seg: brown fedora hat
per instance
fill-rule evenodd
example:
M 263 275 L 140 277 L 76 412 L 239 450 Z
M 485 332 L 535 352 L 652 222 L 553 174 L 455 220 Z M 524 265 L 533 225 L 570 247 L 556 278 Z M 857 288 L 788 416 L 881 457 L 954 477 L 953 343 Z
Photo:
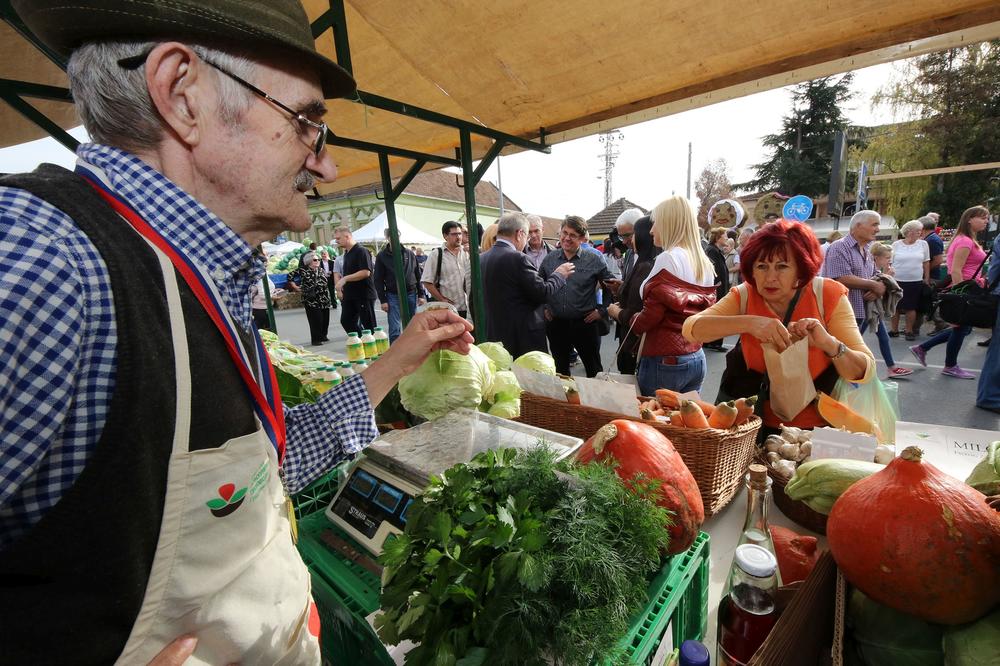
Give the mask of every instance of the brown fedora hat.
M 356 89 L 356 82 L 343 68 L 317 52 L 308 19 L 299 0 L 77 0 L 73 2 L 62 0 L 12 0 L 12 5 L 29 29 L 46 45 L 66 57 L 77 47 L 87 42 L 114 39 L 200 39 L 220 40 L 243 46 L 268 46 L 304 56 L 319 72 L 324 95 L 329 99 L 353 95 Z

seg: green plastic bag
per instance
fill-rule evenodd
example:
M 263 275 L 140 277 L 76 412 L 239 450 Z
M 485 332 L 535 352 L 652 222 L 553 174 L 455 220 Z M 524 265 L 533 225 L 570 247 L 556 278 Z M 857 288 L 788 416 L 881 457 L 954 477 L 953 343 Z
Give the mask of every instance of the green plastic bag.
M 880 433 L 878 444 L 894 444 L 896 422 L 899 418 L 898 395 L 898 386 L 893 382 L 884 382 L 873 376 L 869 382 L 860 384 L 847 381 L 842 378 L 838 379 L 831 397 L 843 403 L 878 426 Z

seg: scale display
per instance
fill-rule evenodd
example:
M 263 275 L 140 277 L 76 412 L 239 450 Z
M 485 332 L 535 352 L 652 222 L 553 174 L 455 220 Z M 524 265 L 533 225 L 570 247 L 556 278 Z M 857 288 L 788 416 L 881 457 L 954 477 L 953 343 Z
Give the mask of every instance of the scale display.
M 388 535 L 402 533 L 406 523 L 406 515 L 414 497 L 419 491 L 414 485 L 397 477 L 366 460 L 354 470 L 326 512 L 331 520 L 372 553 L 379 554 Z

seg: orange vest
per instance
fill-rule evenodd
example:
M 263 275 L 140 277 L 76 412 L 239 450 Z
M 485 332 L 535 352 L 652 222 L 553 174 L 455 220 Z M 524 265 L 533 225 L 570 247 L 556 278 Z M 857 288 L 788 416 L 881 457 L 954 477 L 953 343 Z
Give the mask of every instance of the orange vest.
M 834 280 L 824 279 L 823 287 L 824 311 L 825 316 L 821 316 L 814 290 L 810 284 L 803 287 L 801 295 L 790 319 L 790 323 L 805 318 L 814 318 L 823 322 L 825 327 L 840 300 L 848 291 L 844 285 Z M 766 369 L 761 343 L 754 336 L 744 333 L 741 337 L 741 346 L 748 369 L 763 373 Z M 783 316 L 774 313 L 751 285 L 747 284 L 748 301 L 746 311 L 747 315 L 763 316 L 782 320 Z M 807 428 L 821 427 L 827 425 L 826 421 L 820 416 L 814 404 L 810 404 L 785 425 Z M 811 377 L 815 379 L 833 363 L 823 350 L 813 347 L 809 347 L 809 368 Z M 765 402 L 763 408 L 763 419 L 765 426 L 778 428 L 782 421 L 771 411 L 769 402 Z M 738 298 L 739 291 L 735 290 Z

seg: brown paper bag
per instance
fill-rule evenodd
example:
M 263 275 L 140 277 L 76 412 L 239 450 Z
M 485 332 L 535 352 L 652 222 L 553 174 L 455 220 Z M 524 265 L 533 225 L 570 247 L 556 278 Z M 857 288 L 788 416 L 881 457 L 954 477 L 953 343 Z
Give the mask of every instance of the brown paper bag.
M 783 421 L 789 422 L 818 396 L 809 370 L 808 357 L 809 347 L 808 338 L 803 338 L 793 344 L 783 352 L 779 353 L 772 344 L 763 344 L 764 359 L 770 383 L 770 403 L 772 411 Z

